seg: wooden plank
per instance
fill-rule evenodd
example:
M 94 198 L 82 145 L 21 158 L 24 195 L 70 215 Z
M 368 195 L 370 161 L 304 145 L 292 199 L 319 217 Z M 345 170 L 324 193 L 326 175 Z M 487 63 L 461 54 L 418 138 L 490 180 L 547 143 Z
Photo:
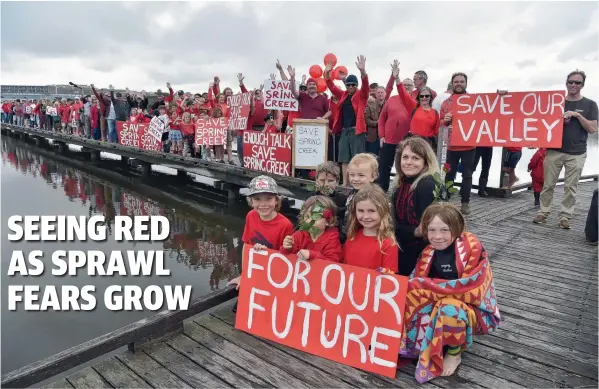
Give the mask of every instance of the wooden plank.
M 133 352 L 128 352 L 115 356 L 119 360 L 141 377 L 152 386 L 156 388 L 192 388 L 192 386 L 168 370 L 145 353 L 141 352 L 131 353 Z
M 114 388 L 151 388 L 151 386 L 116 358 L 112 357 L 100 362 L 93 366 L 94 370 L 99 374 Z
M 537 290 L 528 288 L 520 283 L 511 282 L 496 278 L 496 289 L 497 293 L 507 299 L 520 302 L 530 306 L 535 306 L 556 311 L 565 313 L 576 318 L 586 306 L 584 301 L 580 300 L 569 300 L 561 296 L 542 294 Z
M 282 345 L 262 338 L 257 338 L 264 342 L 280 350 L 308 363 L 317 368 L 322 369 L 337 377 L 341 380 L 360 387 L 393 387 L 396 385 L 407 385 L 412 384 L 413 378 L 399 375 L 393 380 L 385 377 L 369 374 L 361 370 L 294 349 Z M 233 327 L 234 327 L 235 315 L 228 307 L 226 308 L 217 310 L 211 313 L 213 316 Z
M 597 338 L 592 339 L 585 336 L 583 343 L 574 339 L 576 334 L 576 329 L 572 328 L 568 331 L 547 325 L 513 317 L 509 317 L 501 323 L 501 328 L 509 331 L 535 337 L 539 339 L 552 338 L 547 341 L 552 343 L 571 347 L 580 351 L 593 355 L 597 355 Z
M 47 385 L 42 388 L 47 389 L 71 389 L 74 387 L 65 379 L 67 378 L 62 378 Z
M 538 314 L 530 311 L 525 311 L 506 304 L 504 303 L 510 300 L 502 299 L 501 302 L 500 312 L 502 317 L 502 322 L 507 321 L 519 323 L 540 323 L 549 328 L 549 330 L 556 329 L 556 331 L 566 334 L 571 334 L 576 333 L 578 336 L 586 338 L 590 343 L 597 344 L 597 337 L 599 333 L 596 327 L 592 329 L 586 326 L 579 324 L 577 320 L 573 322 L 568 322 Z
M 234 288 L 221 289 L 190 301 L 188 309 L 173 311 L 164 310 L 150 317 L 135 322 L 84 343 L 78 345 L 46 358 L 10 372 L 2 376 L 1 387 L 26 387 L 56 375 L 88 361 L 101 356 L 120 347 L 142 339 L 148 336 L 157 336 L 165 331 L 170 331 L 179 326 L 182 328 L 182 321 L 193 315 L 211 308 L 236 296 Z
M 519 258 L 515 260 L 507 254 L 496 257 L 492 263 L 492 268 L 503 268 L 508 271 L 523 271 L 532 272 L 539 275 L 543 274 L 553 276 L 561 276 L 563 280 L 566 280 L 574 282 L 588 282 L 597 283 L 597 279 L 596 276 L 585 277 L 580 271 L 573 271 L 570 267 L 565 264 L 560 268 L 548 266 L 547 262 L 542 263 L 527 259 Z
M 478 342 L 477 342 L 465 353 L 478 357 L 474 362 L 478 362 L 479 358 L 485 358 L 498 365 L 502 364 L 521 371 L 520 374 L 525 376 L 532 375 L 546 379 L 557 385 L 537 385 L 539 386 L 529 385 L 532 387 L 564 386 L 569 387 L 582 387 L 586 386 L 597 387 L 597 381 L 592 379 L 575 374 L 569 373 L 544 364 L 543 361 L 533 361 L 511 353 L 510 350 L 500 350 L 490 347 Z
M 244 332 L 239 331 L 222 321 L 210 315 L 204 315 L 194 321 L 203 327 L 234 343 L 252 353 L 281 368 L 299 378 L 300 377 L 308 384 L 319 387 L 325 386 L 346 387 L 352 387 L 351 385 L 331 375 L 327 372 L 304 362 L 270 345 L 263 341 Z
M 551 351 L 547 351 L 539 349 L 528 344 L 524 344 L 517 339 L 513 340 L 495 336 L 481 336 L 475 338 L 475 342 L 500 350 L 509 350 L 510 353 L 529 360 L 536 361 L 541 361 L 546 365 L 563 370 L 589 378 L 596 379 L 598 374 L 597 366 L 568 359 L 568 354 L 561 355 Z
M 113 387 L 97 373 L 92 367 L 89 366 L 66 377 L 67 381 L 76 389 L 84 389 L 107 388 L 111 388 Z
M 475 383 L 471 382 L 464 378 L 459 375 L 459 372 L 450 377 L 438 377 L 432 380 L 425 384 L 418 384 L 415 378 L 415 365 L 410 364 L 401 367 L 398 371 L 398 375 L 402 373 L 412 377 L 413 383 L 406 386 L 397 386 L 401 388 L 406 387 L 412 387 L 419 388 L 423 385 L 430 385 L 429 387 L 434 387 L 433 385 L 443 388 L 448 388 L 455 389 L 453 388 L 470 389 L 479 389 L 481 388 L 480 384 Z
M 477 372 L 477 376 L 482 376 L 481 372 L 489 376 L 485 378 L 489 383 L 493 383 L 491 387 L 503 388 L 504 385 L 509 386 L 510 384 L 504 383 L 504 381 L 514 383 L 522 387 L 535 388 L 544 388 L 553 386 L 551 381 L 505 365 L 496 363 L 489 359 L 478 357 L 467 352 L 462 354 L 462 364 L 470 367 Z M 482 381 L 475 381 L 482 385 L 487 385 Z
M 169 346 L 186 356 L 197 364 L 234 387 L 270 388 L 274 386 L 255 376 L 251 370 L 244 370 L 230 361 L 222 357 L 183 334 L 179 334 L 166 341 Z
M 511 272 L 506 272 L 500 269 L 492 269 L 494 274 L 499 283 L 503 282 L 507 279 L 514 283 L 517 283 L 528 286 L 528 288 L 536 291 L 540 294 L 544 294 L 550 296 L 553 294 L 563 295 L 573 299 L 589 297 L 596 300 L 596 295 L 594 296 L 582 288 L 576 287 L 568 288 L 567 284 L 556 282 L 546 282 L 532 276 L 527 276 Z
M 500 272 L 506 276 L 509 274 L 515 279 L 533 280 L 535 284 L 542 285 L 547 285 L 550 290 L 564 290 L 572 294 L 582 294 L 591 298 L 597 301 L 597 291 L 591 288 L 592 283 L 583 281 L 582 280 L 578 283 L 573 283 L 561 282 L 565 279 L 558 276 L 547 275 L 549 274 L 540 275 L 525 269 L 520 269 L 520 271 L 514 271 L 504 266 L 493 267 L 493 274 Z
M 250 352 L 234 343 L 219 336 L 194 322 L 190 322 L 185 324 L 185 335 L 235 364 L 244 370 L 259 371 L 261 379 L 277 387 L 311 388 L 312 386 L 303 382 L 303 377 L 297 377 L 275 365 Z M 268 356 L 269 350 L 258 346 L 258 350 Z M 289 358 L 284 359 L 289 361 Z
M 182 354 L 170 347 L 165 343 L 158 343 L 144 350 L 144 352 L 171 372 L 191 385 L 195 388 L 205 387 L 214 388 L 230 388 L 231 386 L 199 365 L 194 362 L 186 356 Z

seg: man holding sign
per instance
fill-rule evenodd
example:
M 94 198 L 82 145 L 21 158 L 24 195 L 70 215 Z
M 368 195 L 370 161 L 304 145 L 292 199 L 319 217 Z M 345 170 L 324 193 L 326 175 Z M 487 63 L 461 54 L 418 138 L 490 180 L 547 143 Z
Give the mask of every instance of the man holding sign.
M 566 82 L 567 92 L 564 117 L 562 144 L 560 148 L 551 148 L 547 150 L 544 165 L 544 183 L 540 198 L 540 208 L 533 222 L 537 224 L 545 223 L 551 211 L 554 190 L 562 168 L 565 167 L 564 184 L 564 194 L 559 215 L 559 226 L 564 229 L 570 229 L 570 222 L 575 206 L 578 183 L 586 160 L 587 142 L 588 135 L 597 132 L 598 114 L 598 107 L 596 102 L 581 95 L 581 89 L 585 86 L 586 74 L 582 71 L 576 70 L 569 74 Z

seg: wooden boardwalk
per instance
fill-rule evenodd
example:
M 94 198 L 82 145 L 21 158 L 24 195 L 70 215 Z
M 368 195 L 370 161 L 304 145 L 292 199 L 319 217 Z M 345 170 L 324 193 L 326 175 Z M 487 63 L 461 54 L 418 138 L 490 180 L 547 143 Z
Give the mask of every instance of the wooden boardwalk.
M 60 379 L 47 387 L 59 388 L 208 387 L 212 388 L 231 387 L 428 387 L 493 388 L 598 387 L 597 247 L 586 244 L 584 237 L 584 225 L 593 190 L 597 187 L 597 181 L 580 183 L 577 209 L 571 231 L 558 228 L 557 212 L 562 191 L 561 186 L 556 189 L 554 212 L 545 225 L 534 225 L 531 221 L 535 214 L 532 192 L 517 193 L 508 199 L 481 199 L 474 196 L 468 228 L 479 236 L 490 254 L 498 296 L 498 303 L 503 320 L 499 330 L 494 334 L 475 338 L 475 344 L 464 354 L 462 366 L 455 377 L 436 379 L 422 386 L 415 382 L 413 365 L 401 368 L 394 380 L 371 374 L 261 339 L 234 329 L 234 314 L 230 311 L 231 303 L 225 303 L 210 313 L 195 317 L 185 323 L 183 332 L 139 351 L 118 354 Z

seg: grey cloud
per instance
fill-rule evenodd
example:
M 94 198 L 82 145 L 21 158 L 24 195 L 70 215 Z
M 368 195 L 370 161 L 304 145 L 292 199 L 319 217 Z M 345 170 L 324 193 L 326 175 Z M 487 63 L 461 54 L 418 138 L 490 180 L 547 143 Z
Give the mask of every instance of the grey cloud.
M 567 62 L 573 60 L 579 59 L 594 54 L 597 58 L 597 48 L 599 45 L 599 40 L 597 34 L 589 34 L 588 36 L 573 40 L 563 49 L 557 57 L 558 62 Z
M 515 27 L 519 30 L 516 35 L 518 42 L 537 46 L 550 44 L 558 40 L 586 31 L 593 20 L 597 18 L 598 2 L 583 2 L 570 1 L 566 2 L 538 2 L 528 7 L 536 17 L 532 19 L 532 23 L 525 27 L 511 25 L 508 30 Z
M 528 67 L 532 67 L 536 65 L 536 60 L 532 59 L 527 59 L 529 60 L 524 60 L 517 62 L 516 61 L 516 66 L 520 69 L 522 69 Z

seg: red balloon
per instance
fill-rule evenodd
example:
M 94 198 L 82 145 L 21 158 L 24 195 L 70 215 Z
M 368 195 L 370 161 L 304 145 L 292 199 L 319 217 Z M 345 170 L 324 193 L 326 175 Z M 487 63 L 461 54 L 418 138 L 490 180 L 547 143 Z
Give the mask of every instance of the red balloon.
M 338 70 L 337 68 L 336 68 L 331 71 L 330 76 L 332 80 L 337 80 L 339 79 Z
M 323 75 L 323 71 L 320 65 L 312 65 L 309 69 L 309 73 L 311 77 L 316 79 L 321 77 Z
M 337 62 L 337 58 L 334 54 L 330 53 L 329 53 L 325 55 L 324 60 L 324 64 L 325 66 L 332 62 L 332 67 L 336 66 Z
M 346 77 L 348 76 L 348 71 L 346 67 L 344 66 L 338 66 L 338 67 L 334 69 L 336 75 L 336 79 L 338 80 L 342 80 Z
M 327 89 L 326 81 L 322 78 L 318 78 L 316 81 L 317 87 L 317 91 L 320 93 L 322 93 L 326 91 Z

